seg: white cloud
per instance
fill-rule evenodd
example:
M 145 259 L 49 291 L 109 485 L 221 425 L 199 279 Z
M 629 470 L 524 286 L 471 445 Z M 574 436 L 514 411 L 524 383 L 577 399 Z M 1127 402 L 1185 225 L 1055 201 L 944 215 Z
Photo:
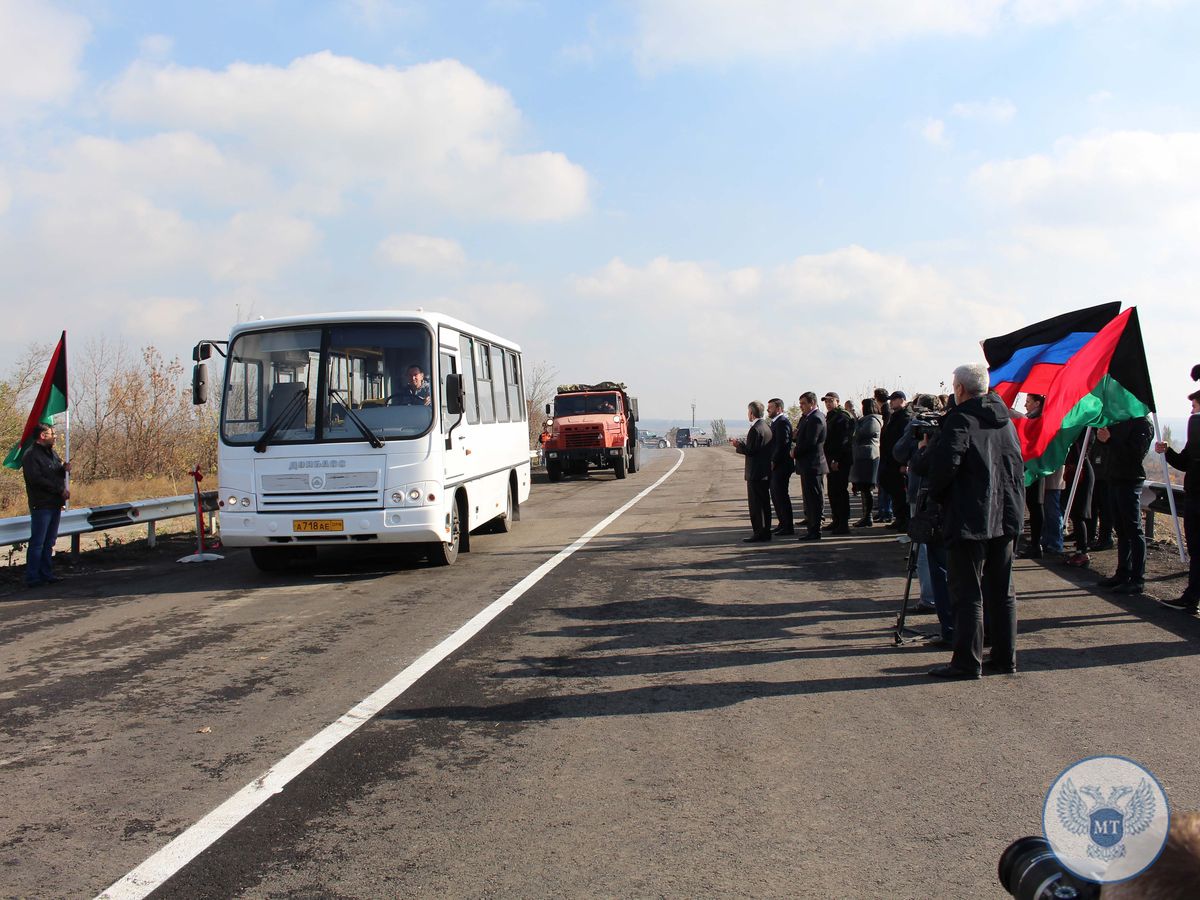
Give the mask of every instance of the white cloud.
M 139 43 L 140 54 L 144 58 L 154 60 L 165 60 L 170 54 L 174 45 L 173 39 L 169 36 L 161 34 L 151 34 L 142 38 Z
M 945 134 L 945 125 L 944 121 L 934 118 L 928 118 L 920 129 L 922 137 L 929 143 L 936 146 L 947 146 L 949 142 Z
M 222 71 L 138 63 L 128 69 L 106 94 L 110 108 L 118 119 L 225 137 L 262 164 L 277 165 L 315 192 L 382 191 L 383 202 L 422 202 L 466 216 L 523 221 L 559 220 L 579 215 L 589 207 L 587 172 L 558 152 L 520 152 L 521 116 L 508 93 L 455 60 L 445 60 L 402 69 L 374 65 L 324 52 L 294 60 L 288 67 L 237 63 Z
M 972 101 L 955 103 L 951 109 L 951 115 L 959 118 L 982 121 L 997 124 L 1007 124 L 1016 116 L 1016 107 L 1010 100 L 999 98 L 993 98 L 986 101 Z
M 466 253 L 460 244 L 451 239 L 417 234 L 406 233 L 390 235 L 382 240 L 377 248 L 377 257 L 390 265 L 421 270 L 436 270 L 459 269 L 466 264 Z
M 222 281 L 245 282 L 269 280 L 312 250 L 319 240 L 319 233 L 310 221 L 270 212 L 238 212 L 212 238 L 211 246 L 206 255 L 206 261 L 212 276 Z
M 39 0 L 0 0 L 0 119 L 27 112 L 42 104 L 60 102 L 73 92 L 80 80 L 79 64 L 83 49 L 90 36 L 90 27 L 86 19 Z
M 743 59 L 789 61 L 843 47 L 862 48 L 920 38 L 984 35 L 1004 25 L 1031 26 L 1047 25 L 1074 17 L 1105 0 L 944 0 L 940 2 L 897 3 L 893 0 L 860 0 L 854 3 L 831 3 L 826 0 L 638 0 L 636 45 L 640 61 L 649 65 L 727 63 Z
M 657 258 L 640 267 L 616 258 L 593 274 L 569 280 L 581 309 L 589 310 L 589 329 L 559 349 L 560 358 L 571 358 L 588 377 L 616 369 L 629 384 L 652 383 L 659 386 L 659 401 L 668 409 L 684 409 L 696 395 L 704 397 L 701 409 L 724 415 L 742 408 L 749 399 L 794 391 L 839 389 L 845 397 L 876 379 L 934 390 L 955 365 L 977 356 L 979 338 L 1013 328 L 1020 322 L 990 296 L 979 295 L 942 271 L 852 245 L 829 253 L 806 255 L 774 268 L 724 268 L 703 262 Z M 618 337 L 635 318 L 642 332 L 659 336 L 648 355 L 643 345 L 626 346 Z M 767 348 L 803 348 L 802 361 Z M 660 374 L 664 369 L 682 374 L 664 385 Z M 797 379 L 821 378 L 822 383 L 798 384 Z M 736 364 L 739 375 L 731 380 L 729 366 Z
M 1058 140 L 1050 153 L 983 164 L 972 175 L 974 185 L 997 207 L 1012 213 L 1024 222 L 1046 226 L 1093 228 L 1100 226 L 1122 230 L 1148 228 L 1191 241 L 1195 231 L 1181 232 L 1181 226 L 1200 224 L 1200 132 L 1160 133 L 1125 131 Z
M 6 214 L 11 204 L 12 198 L 12 192 L 4 173 L 1 169 L 0 172 L 0 215 Z

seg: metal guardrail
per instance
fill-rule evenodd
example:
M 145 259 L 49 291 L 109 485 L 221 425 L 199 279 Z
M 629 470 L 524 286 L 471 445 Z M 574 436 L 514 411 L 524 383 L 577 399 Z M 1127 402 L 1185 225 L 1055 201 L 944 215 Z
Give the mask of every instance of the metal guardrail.
M 1143 498 L 1142 507 L 1166 514 L 1171 511 L 1167 495 L 1167 484 L 1163 482 L 1155 482 L 1149 481 L 1145 483 L 1144 491 L 1151 491 L 1154 495 L 1153 499 L 1147 504 Z M 1175 509 L 1182 514 L 1184 503 L 1184 493 L 1182 485 L 1172 484 L 1171 488 L 1175 496 Z
M 74 537 L 86 533 L 141 524 L 147 525 L 149 543 L 154 544 L 154 522 L 195 514 L 195 498 L 193 494 L 136 501 L 99 507 L 63 510 L 57 535 Z M 28 542 L 31 534 L 30 516 L 0 518 L 0 546 Z M 201 492 L 202 506 L 207 513 L 218 509 L 217 491 Z

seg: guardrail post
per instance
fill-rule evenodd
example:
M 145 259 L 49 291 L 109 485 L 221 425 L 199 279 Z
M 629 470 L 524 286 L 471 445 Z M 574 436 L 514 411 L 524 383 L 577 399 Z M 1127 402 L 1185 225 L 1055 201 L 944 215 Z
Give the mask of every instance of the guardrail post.
M 78 563 L 79 561 L 81 550 L 81 534 L 73 534 L 71 537 L 71 544 L 70 555 L 72 564 Z
M 156 545 L 156 521 L 149 521 L 147 524 L 147 547 L 150 549 L 154 549 Z

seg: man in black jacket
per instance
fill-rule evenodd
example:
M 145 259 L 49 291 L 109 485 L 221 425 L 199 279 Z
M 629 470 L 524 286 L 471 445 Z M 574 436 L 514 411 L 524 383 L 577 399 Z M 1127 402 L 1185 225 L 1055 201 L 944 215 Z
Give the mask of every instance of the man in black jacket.
M 1138 416 L 1096 430 L 1096 440 L 1107 447 L 1107 468 L 1109 499 L 1117 541 L 1117 569 L 1113 575 L 1098 583 L 1118 593 L 1139 594 L 1144 593 L 1144 576 L 1146 549 L 1140 499 L 1146 476 L 1144 461 L 1153 439 L 1153 429 L 1146 416 Z
M 792 426 L 781 398 L 773 398 L 768 403 L 767 409 L 772 433 L 771 475 L 769 480 L 771 500 L 780 526 L 773 533 L 777 535 L 794 535 L 794 512 L 790 494 L 790 477 L 795 468 L 790 454 L 792 442 Z
M 1186 545 L 1189 557 L 1189 575 L 1187 587 L 1178 599 L 1161 601 L 1164 605 L 1195 615 L 1200 607 L 1200 390 L 1189 395 L 1192 410 L 1187 429 L 1187 441 L 1183 450 L 1177 452 L 1161 441 L 1156 444 L 1156 452 L 1165 453 L 1168 463 L 1175 468 L 1185 472 L 1184 489 L 1184 526 Z
M 886 491 L 891 499 L 894 520 L 888 527 L 903 533 L 907 531 L 909 515 L 905 475 L 901 472 L 901 464 L 894 456 L 894 446 L 904 434 L 913 413 L 906 405 L 906 395 L 900 391 L 893 391 L 889 398 L 891 414 L 886 420 L 880 435 L 880 452 L 879 483 L 881 492 Z
M 747 484 L 749 508 L 753 532 L 752 536 L 743 541 L 747 543 L 771 541 L 771 512 L 769 490 L 772 450 L 772 431 L 763 418 L 764 408 L 762 402 L 754 401 L 748 405 L 748 419 L 751 424 L 745 440 L 730 439 L 737 452 L 745 456 L 745 477 Z
M 933 667 L 928 673 L 934 677 L 974 679 L 983 671 L 1006 674 L 1015 672 L 1016 604 L 1012 578 L 1013 542 L 1023 525 L 1023 462 L 1017 435 L 1004 402 L 988 390 L 988 371 L 981 363 L 957 367 L 952 378 L 956 407 L 945 416 L 936 444 L 914 462 L 916 473 L 926 476 L 930 498 L 943 506 L 943 532 L 947 545 L 949 586 L 954 614 L 954 650 L 950 663 Z M 992 640 L 990 660 L 983 662 L 983 613 L 986 606 Z
M 825 416 L 817 409 L 817 400 L 814 392 L 809 391 L 801 395 L 799 399 L 802 415 L 796 429 L 795 447 L 793 453 L 796 466 L 796 472 L 800 475 L 805 508 L 806 532 L 799 540 L 805 541 L 820 540 L 824 501 L 823 478 L 830 470 L 823 450 L 827 435 Z
M 66 474 L 70 468 L 69 462 L 65 465 L 54 451 L 55 432 L 51 426 L 40 424 L 36 426 L 35 442 L 22 456 L 22 466 L 31 518 L 31 537 L 28 547 L 25 579 L 28 587 L 60 581 L 53 573 L 52 560 L 62 508 L 69 495 L 66 485 Z
M 824 448 L 829 470 L 826 480 L 832 519 L 829 529 L 832 534 L 849 534 L 850 503 L 849 478 L 853 460 L 853 442 L 854 419 L 841 405 L 839 395 L 831 390 L 822 397 L 826 411 L 825 415 L 827 434 Z

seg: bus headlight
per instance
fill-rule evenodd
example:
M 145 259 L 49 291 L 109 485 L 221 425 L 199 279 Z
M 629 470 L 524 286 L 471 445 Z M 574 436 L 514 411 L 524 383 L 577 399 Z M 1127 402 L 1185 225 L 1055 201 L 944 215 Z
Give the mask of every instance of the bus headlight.
M 250 505 L 250 501 L 249 497 L 243 497 L 240 502 L 240 505 L 244 508 L 248 508 Z
M 413 502 L 418 502 L 421 498 L 421 489 L 414 487 L 408 493 L 408 499 Z
M 227 501 L 227 504 L 232 507 L 237 505 L 239 498 L 233 495 L 230 495 Z
M 398 504 L 402 503 L 404 499 L 404 495 L 401 491 L 397 490 L 392 492 L 390 496 L 391 502 Z

